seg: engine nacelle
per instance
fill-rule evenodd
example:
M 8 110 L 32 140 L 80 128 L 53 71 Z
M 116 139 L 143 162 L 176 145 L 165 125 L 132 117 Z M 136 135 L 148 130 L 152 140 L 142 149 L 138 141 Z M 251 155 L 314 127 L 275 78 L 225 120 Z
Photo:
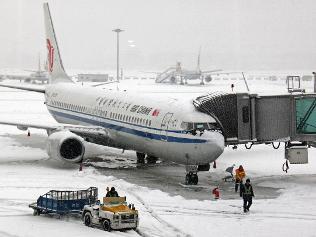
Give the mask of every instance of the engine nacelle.
M 69 131 L 58 131 L 60 132 L 55 132 L 51 134 L 48 138 L 47 147 L 47 152 L 50 157 L 56 158 L 67 162 L 74 163 L 78 163 L 82 161 L 85 153 L 85 142 L 83 138 Z
M 206 82 L 211 82 L 212 81 L 212 77 L 210 76 L 206 76 L 205 79 Z

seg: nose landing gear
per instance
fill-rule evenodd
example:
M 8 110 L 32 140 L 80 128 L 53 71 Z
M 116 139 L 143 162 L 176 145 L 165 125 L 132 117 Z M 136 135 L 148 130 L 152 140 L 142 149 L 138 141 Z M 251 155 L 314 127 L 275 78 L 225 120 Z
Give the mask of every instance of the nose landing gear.
M 197 185 L 198 183 L 198 174 L 197 176 L 198 169 L 198 165 L 186 165 L 186 174 L 187 172 L 185 179 L 185 184 L 188 185 Z
M 187 185 L 197 185 L 198 183 L 198 177 L 197 173 L 188 172 L 190 173 L 186 174 L 185 183 Z

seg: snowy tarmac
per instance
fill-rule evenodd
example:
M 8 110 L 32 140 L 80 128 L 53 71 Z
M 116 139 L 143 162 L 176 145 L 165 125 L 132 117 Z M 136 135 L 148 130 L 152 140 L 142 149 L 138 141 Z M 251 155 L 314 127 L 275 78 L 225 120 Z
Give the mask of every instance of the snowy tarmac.
M 284 173 L 281 168 L 284 161 L 284 148 L 274 150 L 271 146 L 259 145 L 249 151 L 241 146 L 236 150 L 226 148 L 224 154 L 217 160 L 217 169 L 199 173 L 199 186 L 192 188 L 180 186 L 184 179 L 184 167 L 174 163 L 161 162 L 155 166 L 149 164 L 137 168 L 134 152 L 105 148 L 106 154 L 100 159 L 86 162 L 83 172 L 79 172 L 77 165 L 66 165 L 56 160 L 49 159 L 45 151 L 45 140 L 47 136 L 45 131 L 31 129 L 31 137 L 27 137 L 26 133 L 14 127 L 0 126 L 0 236 L 17 237 L 32 236 L 104 236 L 104 231 L 94 228 L 86 228 L 79 218 L 70 217 L 33 216 L 28 204 L 36 200 L 38 196 L 52 189 L 79 189 L 94 186 L 99 188 L 100 196 L 104 195 L 106 186 L 115 186 L 121 195 L 126 195 L 129 202 L 133 202 L 140 212 L 140 225 L 137 232 L 131 231 L 106 233 L 107 236 L 251 236 L 316 236 L 316 153 L 315 149 L 309 149 L 309 165 L 290 165 L 289 173 Z M 22 121 L 34 121 L 39 123 L 54 122 L 45 108 L 43 95 L 10 89 L 0 88 L 0 118 Z M 243 164 L 246 170 L 247 176 L 251 178 L 256 196 L 250 214 L 244 215 L 241 210 L 242 201 L 233 189 L 233 184 L 223 182 L 222 178 L 226 175 L 225 168 L 233 164 Z M 217 90 L 229 89 L 230 82 L 215 82 L 203 87 L 193 86 L 183 86 L 177 87 L 166 85 L 156 86 L 152 82 L 140 81 L 131 89 L 149 93 L 171 95 L 178 98 L 198 96 L 197 94 Z M 253 90 L 267 93 L 284 92 L 284 84 L 267 82 L 261 82 L 261 84 L 249 84 Z M 220 185 L 221 199 L 215 202 L 210 191 L 216 185 Z M 120 89 L 131 88 L 131 82 L 123 83 Z M 243 84 L 235 84 L 238 91 L 245 91 Z

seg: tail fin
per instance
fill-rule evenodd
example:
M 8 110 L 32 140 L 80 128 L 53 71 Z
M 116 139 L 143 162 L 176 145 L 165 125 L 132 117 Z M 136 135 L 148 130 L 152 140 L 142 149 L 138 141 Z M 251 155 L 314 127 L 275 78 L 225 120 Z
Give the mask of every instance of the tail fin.
M 201 71 L 200 66 L 200 58 L 201 50 L 201 46 L 200 46 L 197 60 L 197 71 L 201 72 L 199 71 Z
M 50 83 L 67 82 L 72 82 L 72 81 L 66 73 L 63 66 L 59 50 L 55 33 L 51 16 L 48 3 L 44 3 L 43 5 L 44 9 L 45 31 L 46 29 L 46 41 L 48 53 L 47 56 L 47 66 L 50 77 Z

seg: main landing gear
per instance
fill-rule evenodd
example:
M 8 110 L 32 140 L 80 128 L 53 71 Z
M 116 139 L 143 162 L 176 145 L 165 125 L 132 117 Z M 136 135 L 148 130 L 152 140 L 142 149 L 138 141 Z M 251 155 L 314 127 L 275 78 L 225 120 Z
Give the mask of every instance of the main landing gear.
M 146 158 L 146 154 L 140 152 L 136 152 L 137 160 L 137 164 L 145 164 L 145 157 L 147 161 L 147 164 L 155 164 L 157 162 L 158 158 L 154 156 L 147 155 L 147 156 Z
M 145 162 L 145 160 L 146 154 L 138 152 L 136 152 L 137 160 L 137 164 L 144 164 Z

